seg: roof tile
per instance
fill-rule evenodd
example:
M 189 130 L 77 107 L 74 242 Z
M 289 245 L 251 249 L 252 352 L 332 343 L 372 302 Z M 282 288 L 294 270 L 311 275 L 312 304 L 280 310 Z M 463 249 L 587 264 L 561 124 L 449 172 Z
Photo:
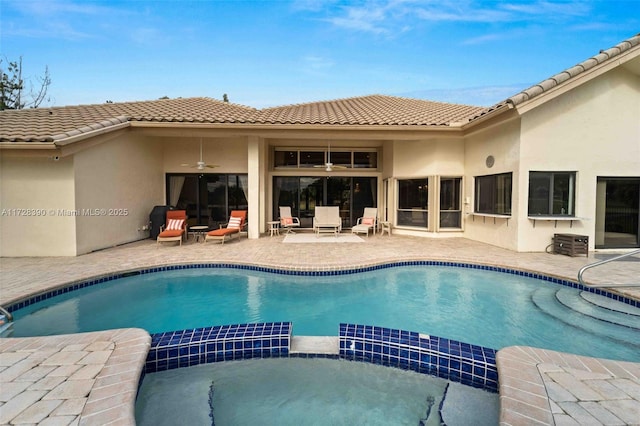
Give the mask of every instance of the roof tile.
M 640 44 L 640 34 L 633 37 L 535 85 L 489 108 L 380 95 L 374 95 L 266 108 L 261 110 L 202 97 L 195 98 L 164 99 L 152 101 L 99 104 L 22 110 L 10 110 L 0 111 L 0 142 L 53 142 L 101 129 L 119 126 L 128 122 L 160 122 L 225 124 L 304 125 L 387 126 L 410 127 L 445 127 L 457 123 L 466 123 L 488 114 L 504 108 L 509 104 L 516 105 L 529 100 Z

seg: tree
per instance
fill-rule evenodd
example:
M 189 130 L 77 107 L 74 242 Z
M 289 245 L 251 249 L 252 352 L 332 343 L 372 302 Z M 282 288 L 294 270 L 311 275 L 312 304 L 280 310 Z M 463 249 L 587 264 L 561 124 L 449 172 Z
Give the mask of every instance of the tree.
M 223 95 L 223 102 L 224 102 L 228 103 L 229 101 L 228 96 L 225 92 Z
M 43 76 L 36 78 L 37 82 L 35 85 L 30 79 L 26 82 L 29 87 L 29 91 L 28 95 L 25 94 L 26 86 L 25 81 L 22 76 L 22 57 L 17 61 L 12 62 L 4 60 L 8 63 L 6 70 L 0 58 L 0 110 L 11 109 L 36 108 L 45 100 L 49 101 L 47 95 L 48 89 L 51 83 L 48 67 L 46 67 Z

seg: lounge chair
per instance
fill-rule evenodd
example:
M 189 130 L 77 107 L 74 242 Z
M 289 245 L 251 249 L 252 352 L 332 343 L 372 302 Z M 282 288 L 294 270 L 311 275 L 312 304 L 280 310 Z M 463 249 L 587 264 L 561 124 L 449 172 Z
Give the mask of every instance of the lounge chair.
M 315 215 L 313 219 L 313 229 L 318 237 L 321 233 L 332 233 L 336 236 L 342 231 L 342 221 L 340 215 L 338 206 L 320 206 L 315 208 Z
M 375 236 L 377 225 L 377 208 L 371 208 L 369 207 L 364 209 L 363 216 L 357 219 L 356 225 L 352 227 L 352 234 L 364 233 L 368 236 L 371 229 Z
M 161 226 L 159 235 L 157 237 L 157 245 L 161 242 L 178 241 L 182 244 L 182 240 L 186 237 L 186 226 L 187 216 L 185 210 L 168 210 L 166 213 L 166 224 Z
M 298 217 L 293 217 L 291 211 L 291 207 L 287 206 L 279 206 L 280 214 L 280 224 L 281 228 L 286 229 L 286 233 L 293 233 L 292 228 L 300 228 L 300 221 Z
M 230 240 L 234 234 L 239 234 L 245 226 L 247 212 L 246 210 L 238 211 L 240 210 L 231 211 L 229 222 L 224 226 L 225 224 L 220 225 L 220 228 L 207 233 L 205 237 L 205 242 L 213 240 L 220 241 L 223 245 L 228 236 Z

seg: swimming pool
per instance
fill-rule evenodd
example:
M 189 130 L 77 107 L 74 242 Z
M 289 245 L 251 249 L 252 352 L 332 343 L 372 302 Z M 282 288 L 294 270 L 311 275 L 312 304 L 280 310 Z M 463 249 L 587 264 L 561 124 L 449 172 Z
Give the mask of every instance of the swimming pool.
M 569 308 L 586 300 L 579 290 L 518 274 L 456 266 L 442 266 L 430 264 L 386 265 L 355 273 L 276 273 L 253 267 L 203 267 L 147 273 L 99 283 L 15 310 L 14 337 L 68 333 L 124 327 L 141 327 L 152 333 L 222 324 L 274 321 L 292 321 L 295 335 L 337 335 L 339 322 L 367 324 L 421 332 L 497 349 L 514 345 L 527 345 L 590 356 L 640 362 L 640 331 L 637 327 L 640 309 L 608 299 L 606 303 L 619 303 L 629 312 L 615 313 L 607 306 L 600 308 L 609 314 L 604 320 L 597 315 L 583 312 L 583 307 Z

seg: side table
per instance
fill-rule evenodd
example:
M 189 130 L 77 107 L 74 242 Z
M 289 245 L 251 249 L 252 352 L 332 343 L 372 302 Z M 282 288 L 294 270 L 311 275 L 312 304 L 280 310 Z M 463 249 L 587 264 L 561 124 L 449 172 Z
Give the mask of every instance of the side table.
M 209 229 L 209 226 L 201 225 L 195 225 L 197 226 L 193 226 L 189 227 L 189 232 L 193 234 L 194 238 L 194 242 L 200 242 L 201 239 L 204 243 L 205 236 Z
M 270 237 L 274 236 L 275 235 L 280 235 L 279 228 L 280 230 L 280 221 L 268 221 L 267 224 L 269 225 L 269 229 Z

